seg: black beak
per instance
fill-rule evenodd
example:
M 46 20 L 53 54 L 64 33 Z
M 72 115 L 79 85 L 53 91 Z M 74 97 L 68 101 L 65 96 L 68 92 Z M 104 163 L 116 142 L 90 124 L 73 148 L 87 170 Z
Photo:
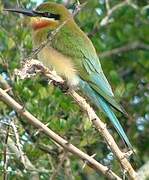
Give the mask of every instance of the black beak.
M 36 11 L 30 10 L 19 8 L 13 8 L 15 9 L 7 8 L 9 9 L 5 8 L 4 11 L 8 11 L 13 12 L 20 13 L 27 16 L 34 17 L 39 16 L 39 15 Z
M 55 20 L 59 20 L 60 19 L 60 15 L 58 14 L 54 14 L 47 12 L 40 12 L 35 10 L 31 10 L 19 8 L 13 8 L 15 9 L 11 8 L 5 8 L 4 11 L 8 11 L 13 12 L 20 13 L 27 16 L 34 17 L 41 17 L 54 18 Z

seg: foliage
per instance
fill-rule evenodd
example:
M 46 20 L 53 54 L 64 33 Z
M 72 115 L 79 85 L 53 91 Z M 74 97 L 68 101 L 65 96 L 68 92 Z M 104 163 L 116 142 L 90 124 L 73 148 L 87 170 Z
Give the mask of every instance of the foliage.
M 123 117 L 120 113 L 118 116 L 123 126 L 137 153 L 138 163 L 135 161 L 134 166 L 138 168 L 149 160 L 149 143 L 147 135 L 149 131 L 149 64 L 149 52 L 146 51 L 149 43 L 148 29 L 149 9 L 146 8 L 147 4 L 147 0 L 140 1 L 138 0 L 133 1 L 137 8 L 127 5 L 117 9 L 110 18 L 111 22 L 102 27 L 100 24 L 101 20 L 107 15 L 107 12 L 104 0 L 88 0 L 88 4 L 75 18 L 80 27 L 89 35 L 99 55 L 102 66 L 116 96 L 128 113 L 128 117 Z M 20 67 L 20 61 L 30 53 L 32 49 L 31 34 L 30 29 L 26 27 L 27 22 L 23 17 L 9 13 L 3 12 L 4 5 L 8 7 L 15 7 L 17 3 L 15 0 L 9 1 L 5 0 L 0 3 L 0 10 L 1 14 L 0 19 L 1 26 L 0 31 L 0 71 L 1 75 L 13 88 L 15 99 L 26 107 L 34 115 L 47 125 L 53 130 L 90 155 L 96 154 L 96 159 L 104 164 L 109 166 L 120 175 L 119 165 L 115 158 L 107 147 L 103 140 L 94 129 L 84 113 L 80 109 L 72 100 L 72 99 L 61 92 L 60 90 L 48 85 L 46 80 L 39 77 L 28 80 L 23 80 L 16 79 L 13 75 L 14 69 Z M 37 130 L 27 123 L 25 119 L 18 117 L 19 121 L 16 120 L 23 150 L 32 163 L 40 173 L 40 179 L 49 179 L 57 165 L 59 161 L 59 148 L 41 132 L 36 134 Z M 83 163 L 71 154 L 69 157 L 71 162 L 70 166 L 75 179 L 103 179 L 91 169 L 87 167 L 82 169 Z M 20 162 L 11 154 L 8 161 L 8 175 L 9 179 L 31 179 L 31 172 L 28 170 L 24 170 Z M 12 110 L 0 101 L 0 114 L 1 122 L 8 116 Z M 107 122 L 109 128 L 115 138 L 116 142 L 124 149 L 124 146 L 116 132 L 106 118 L 99 112 L 100 117 Z M 108 56 L 104 56 L 104 52 L 110 51 L 115 48 L 124 46 L 129 45 L 127 51 Z M 29 8 L 35 7 L 36 3 L 28 0 L 21 0 L 21 6 Z M 143 48 L 138 48 L 130 51 L 131 43 L 137 42 L 146 46 Z M 3 176 L 3 166 L 4 160 L 3 153 L 0 153 L 0 176 Z M 62 179 L 66 178 L 64 173 L 65 165 L 61 169 L 57 178 Z M 117 5 L 123 1 L 118 0 L 110 1 L 110 7 Z M 0 144 L 0 150 L 3 152 L 4 145 Z M 50 149 L 50 153 L 47 152 L 47 148 Z

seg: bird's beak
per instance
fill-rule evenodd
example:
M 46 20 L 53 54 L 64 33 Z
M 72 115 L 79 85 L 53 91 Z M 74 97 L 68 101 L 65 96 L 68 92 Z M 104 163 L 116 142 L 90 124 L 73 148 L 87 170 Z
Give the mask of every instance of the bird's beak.
M 38 13 L 33 10 L 29 10 L 20 8 L 13 8 L 15 9 L 10 8 L 6 9 L 8 8 L 5 8 L 4 11 L 8 11 L 18 13 L 20 13 L 27 16 L 34 17 L 39 16 Z
M 60 19 L 60 15 L 58 14 L 56 14 L 48 13 L 48 16 L 47 13 L 48 12 L 42 12 L 34 10 L 31 10 L 19 8 L 13 8 L 15 9 L 11 8 L 5 8 L 4 11 L 15 12 L 16 13 L 20 13 L 27 16 L 34 17 L 46 17 L 54 19 L 53 18 L 56 20 L 59 20 Z

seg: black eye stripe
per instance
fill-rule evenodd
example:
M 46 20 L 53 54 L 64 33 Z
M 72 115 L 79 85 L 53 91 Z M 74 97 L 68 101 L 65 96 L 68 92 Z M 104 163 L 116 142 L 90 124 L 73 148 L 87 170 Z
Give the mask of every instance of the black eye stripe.
M 60 19 L 60 15 L 51 13 L 49 12 L 43 12 L 35 11 L 34 9 L 33 13 L 34 13 L 38 16 L 50 18 L 54 18 L 55 20 L 59 20 Z
M 45 15 L 45 17 L 52 18 L 56 19 L 54 20 L 59 20 L 60 19 L 60 15 L 56 14 L 51 14 L 53 13 L 46 12 Z

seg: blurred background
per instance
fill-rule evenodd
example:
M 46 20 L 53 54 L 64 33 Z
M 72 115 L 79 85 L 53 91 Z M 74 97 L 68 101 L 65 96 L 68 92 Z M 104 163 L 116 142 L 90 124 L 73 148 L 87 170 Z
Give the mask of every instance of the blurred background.
M 127 118 L 118 113 L 117 114 L 122 125 L 134 148 L 137 158 L 131 158 L 130 160 L 133 166 L 136 170 L 149 161 L 149 4 L 149 0 L 132 0 L 128 1 L 116 0 L 80 0 L 81 3 L 87 2 L 87 4 L 75 18 L 76 22 L 81 28 L 91 39 L 97 51 L 105 74 L 111 85 L 117 99 L 122 105 L 128 114 Z M 103 139 L 99 135 L 93 127 L 87 117 L 74 102 L 71 98 L 63 94 L 59 89 L 49 85 L 46 80 L 40 77 L 24 80 L 20 80 L 14 76 L 14 69 L 21 67 L 21 61 L 30 54 L 32 50 L 31 31 L 26 25 L 26 22 L 22 15 L 3 12 L 4 7 L 18 7 L 34 8 L 44 0 L 1 0 L 0 6 L 0 88 L 6 88 L 11 87 L 10 95 L 45 124 L 60 135 L 79 148 L 90 155 L 96 154 L 95 159 L 109 167 L 119 175 L 123 174 L 117 161 Z M 71 154 L 65 152 L 51 140 L 51 141 L 41 132 L 34 128 L 24 119 L 16 114 L 14 111 L 0 100 L 0 138 L 2 143 L 0 143 L 0 178 L 1 180 L 6 172 L 8 179 L 42 179 L 46 180 L 50 178 L 61 180 L 66 179 L 88 180 L 101 179 L 106 179 L 87 166 L 83 167 L 83 162 L 79 159 Z M 122 150 L 126 150 L 116 131 L 106 117 L 101 113 L 97 111 L 99 116 L 107 125 L 109 130 Z M 13 121 L 19 135 L 20 144 L 26 159 L 26 169 L 23 164 L 18 155 L 18 147 L 16 147 L 16 140 L 14 134 L 14 130 L 9 124 Z M 76 1 L 70 0 L 58 0 L 53 2 L 62 3 L 71 10 L 74 9 Z M 61 165 L 57 172 L 56 171 L 58 165 Z M 65 157 L 63 162 L 62 157 Z

